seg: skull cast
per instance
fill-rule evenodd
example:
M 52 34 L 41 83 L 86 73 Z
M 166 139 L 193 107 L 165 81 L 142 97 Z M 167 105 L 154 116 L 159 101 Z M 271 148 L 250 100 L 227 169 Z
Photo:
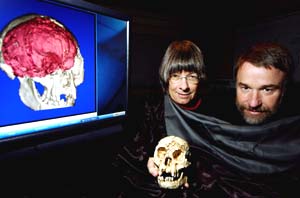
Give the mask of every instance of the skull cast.
M 1 34 L 0 41 L 0 68 L 13 80 L 16 76 L 20 81 L 19 95 L 22 102 L 31 109 L 36 110 L 50 109 L 74 106 L 76 98 L 76 87 L 82 83 L 84 74 L 83 61 L 76 39 L 73 36 L 63 25 L 54 19 L 46 16 L 32 14 L 19 17 L 11 21 L 4 29 Z
M 157 180 L 161 188 L 175 189 L 181 186 L 187 182 L 187 177 L 183 171 L 191 164 L 188 158 L 190 154 L 189 147 L 188 143 L 180 137 L 172 136 L 168 136 L 161 139 L 158 143 L 155 149 L 154 154 L 154 163 L 158 166 L 159 172 L 159 176 L 158 174 Z

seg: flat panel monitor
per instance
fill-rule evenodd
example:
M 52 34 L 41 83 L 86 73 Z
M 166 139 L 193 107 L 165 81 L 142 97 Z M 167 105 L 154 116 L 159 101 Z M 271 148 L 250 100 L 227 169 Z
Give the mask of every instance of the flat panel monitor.
M 0 145 L 18 142 L 22 144 L 29 142 L 33 143 L 53 140 L 96 131 L 114 124 L 120 124 L 127 115 L 127 105 L 129 54 L 129 30 L 130 20 L 128 16 L 118 12 L 89 2 L 78 0 L 12 0 L 0 2 L 0 85 L 1 100 L 0 105 Z

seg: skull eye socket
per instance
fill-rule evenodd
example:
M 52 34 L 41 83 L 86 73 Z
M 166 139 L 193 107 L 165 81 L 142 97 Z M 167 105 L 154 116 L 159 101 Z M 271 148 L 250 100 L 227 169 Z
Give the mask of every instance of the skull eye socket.
M 167 149 L 163 147 L 161 147 L 156 150 L 158 151 L 157 154 L 159 158 L 163 158 L 166 154 L 167 153 Z
M 173 158 L 176 159 L 180 156 L 182 152 L 180 151 L 182 150 L 175 150 L 173 153 Z

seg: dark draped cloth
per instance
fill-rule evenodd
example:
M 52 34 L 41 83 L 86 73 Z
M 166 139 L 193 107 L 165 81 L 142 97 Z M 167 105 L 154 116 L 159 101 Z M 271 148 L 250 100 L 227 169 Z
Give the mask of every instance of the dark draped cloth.
M 181 137 L 187 140 L 191 146 L 196 148 L 208 154 L 217 160 L 222 164 L 239 172 L 249 174 L 275 174 L 288 171 L 298 167 L 300 158 L 300 116 L 294 116 L 288 117 L 262 125 L 257 126 L 239 125 L 235 125 L 225 121 L 188 110 L 183 109 L 171 101 L 171 99 L 166 95 L 164 100 L 165 112 L 165 118 L 167 134 Z
M 194 198 L 207 197 L 230 198 L 293 198 L 300 194 L 300 176 L 299 165 L 300 144 L 299 140 L 300 116 L 290 116 L 264 125 L 256 126 L 237 125 L 221 120 L 228 118 L 217 112 L 210 114 L 207 110 L 211 109 L 210 100 L 205 98 L 198 109 L 194 111 L 185 110 L 173 103 L 168 96 L 162 97 L 154 95 L 148 95 L 142 107 L 136 109 L 142 113 L 135 113 L 135 117 L 128 124 L 128 131 L 132 131 L 132 135 L 124 137 L 125 143 L 118 152 L 112 164 L 113 169 L 112 174 L 114 190 L 116 195 L 110 197 L 171 198 Z M 160 139 L 170 134 L 179 136 L 189 141 L 191 152 L 191 165 L 186 172 L 188 176 L 189 188 L 182 188 L 171 190 L 160 188 L 155 177 L 148 172 L 147 165 L 148 158 L 153 156 L 155 147 Z M 234 113 L 225 111 L 224 115 L 230 115 Z M 140 103 L 136 102 L 135 107 Z M 213 106 L 217 111 L 218 107 Z M 221 115 L 220 117 L 214 115 Z

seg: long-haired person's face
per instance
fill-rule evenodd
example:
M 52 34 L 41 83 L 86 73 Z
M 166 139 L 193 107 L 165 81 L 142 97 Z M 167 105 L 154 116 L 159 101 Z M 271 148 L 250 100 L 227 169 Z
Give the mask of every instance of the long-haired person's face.
M 168 92 L 171 98 L 178 104 L 182 105 L 186 105 L 194 99 L 197 93 L 198 83 L 199 83 L 199 79 L 196 73 L 184 71 L 180 71 L 182 72 L 173 73 L 170 77 L 169 82 Z
M 245 62 L 238 71 L 236 78 L 236 104 L 238 109 L 242 115 L 245 121 L 250 124 L 258 124 L 262 123 L 275 113 L 276 113 L 281 102 L 281 99 L 284 93 L 284 85 L 285 73 L 273 67 L 267 68 L 261 67 L 257 67 L 248 62 Z

